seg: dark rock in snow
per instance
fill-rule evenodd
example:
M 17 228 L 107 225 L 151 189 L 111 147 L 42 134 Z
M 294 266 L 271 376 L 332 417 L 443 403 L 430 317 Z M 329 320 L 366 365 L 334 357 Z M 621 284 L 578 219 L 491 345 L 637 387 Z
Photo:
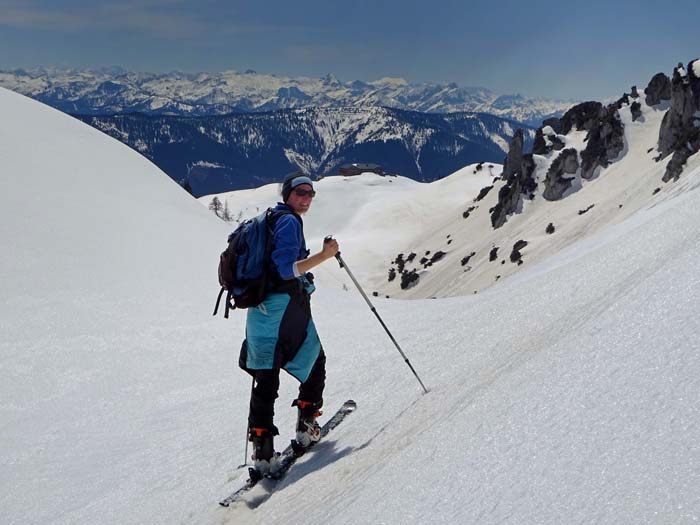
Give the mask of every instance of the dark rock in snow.
M 545 119 L 542 123 L 542 127 L 550 126 L 553 130 L 557 134 L 561 133 L 562 128 L 561 119 L 556 117 Z
M 648 106 L 653 106 L 658 104 L 662 101 L 671 99 L 671 82 L 667 75 L 663 73 L 657 73 L 650 81 L 649 85 L 644 89 L 645 97 L 645 101 Z
M 561 131 L 558 133 L 566 135 L 574 128 L 579 131 L 584 130 L 589 131 L 597 120 L 603 108 L 601 102 L 589 101 L 577 105 L 568 110 L 561 119 Z
M 565 148 L 565 143 L 556 135 L 550 135 L 549 138 L 552 144 L 552 149 L 556 151 L 559 151 Z
M 417 273 L 415 269 L 408 272 L 402 273 L 400 286 L 403 290 L 411 288 L 418 284 L 419 279 L 419 275 Z
M 671 83 L 671 106 L 663 118 L 659 134 L 658 150 L 664 158 L 682 145 L 684 134 L 691 128 L 694 114 L 697 109 L 695 103 L 693 91 L 687 75 L 681 72 L 685 71 L 681 64 L 674 71 L 673 79 Z
M 574 179 L 571 175 L 575 175 L 579 167 L 578 156 L 576 149 L 570 148 L 564 150 L 552 163 L 544 181 L 545 189 L 543 193 L 543 198 L 550 201 L 560 200 L 564 195 L 566 191 L 570 189 L 573 183 Z
M 469 261 L 475 254 L 475 252 L 470 252 L 472 253 L 462 258 L 461 262 L 461 266 L 465 266 Z
M 434 253 L 430 260 L 431 263 L 434 263 L 440 261 L 446 254 L 447 253 L 440 251 L 438 251 Z
M 641 104 L 637 101 L 636 101 L 631 104 L 630 108 L 633 122 L 635 121 L 642 116 L 641 108 Z
M 546 229 L 546 233 L 548 234 L 552 234 L 555 232 L 555 228 L 553 224 L 554 223 L 549 223 Z
M 402 252 L 400 253 L 393 262 L 397 264 L 398 270 L 399 273 L 403 273 L 406 261 L 404 261 Z
M 590 210 L 596 205 L 594 204 L 591 205 L 586 208 L 586 209 L 578 211 L 578 215 L 582 215 L 586 213 Z
M 462 217 L 466 219 L 467 218 L 470 216 L 471 212 L 478 208 L 476 206 L 472 206 L 463 212 Z
M 493 247 L 490 252 L 489 257 L 489 261 L 492 262 L 496 260 L 497 259 L 497 255 L 499 248 L 497 247 Z
M 532 153 L 538 155 L 544 155 L 548 153 L 548 149 L 543 132 L 541 127 L 536 130 L 535 138 L 533 144 L 533 148 Z
M 492 186 L 489 186 L 482 188 L 477 196 L 474 200 L 474 202 L 478 202 L 482 200 L 490 191 L 494 187 Z
M 589 181 L 596 176 L 596 171 L 598 167 L 604 168 L 617 159 L 625 147 L 624 128 L 617 109 L 612 105 L 600 110 L 599 117 L 592 125 L 586 138 L 587 146 L 581 153 L 581 177 Z
M 625 105 L 629 105 L 630 103 L 629 97 L 630 98 L 629 94 L 625 93 L 615 104 L 615 106 L 618 110 L 622 108 Z
M 693 147 L 686 147 L 674 152 L 673 156 L 667 165 L 666 170 L 662 179 L 664 182 L 668 182 L 672 180 L 677 181 L 681 174 L 688 157 L 697 152 L 700 147 L 699 141 L 696 135 Z
M 515 134 L 505 161 L 502 177 L 506 184 L 500 189 L 497 204 L 489 210 L 491 214 L 491 222 L 494 229 L 501 227 L 507 221 L 507 217 L 518 210 L 523 196 L 532 199 L 537 186 L 534 176 L 535 164 L 532 154 L 523 154 L 523 132 L 519 129 Z
M 559 151 L 565 147 L 565 143 L 555 134 L 550 133 L 545 136 L 544 129 L 544 124 L 543 127 L 537 129 L 535 136 L 532 153 L 539 155 L 545 155 L 554 150 Z
M 507 180 L 521 170 L 521 166 L 523 155 L 524 136 L 522 129 L 517 129 L 510 144 L 508 153 L 504 162 L 503 170 L 501 176 L 503 180 Z
M 664 182 L 678 179 L 688 158 L 700 150 L 700 79 L 695 73 L 696 61 L 691 61 L 688 65 L 687 71 L 680 63 L 674 70 L 673 78 L 671 82 L 671 103 L 669 109 L 663 118 L 659 134 L 658 149 L 660 153 L 656 160 L 664 158 L 670 154 L 674 154 L 667 166 L 663 179 Z
M 396 269 L 392 267 L 392 268 L 389 269 L 388 276 L 388 282 L 393 282 L 391 281 L 395 280 L 397 274 Z
M 514 245 L 512 251 L 510 255 L 510 262 L 515 263 L 522 264 L 522 257 L 521 250 L 527 246 L 529 242 L 522 240 L 518 240 Z

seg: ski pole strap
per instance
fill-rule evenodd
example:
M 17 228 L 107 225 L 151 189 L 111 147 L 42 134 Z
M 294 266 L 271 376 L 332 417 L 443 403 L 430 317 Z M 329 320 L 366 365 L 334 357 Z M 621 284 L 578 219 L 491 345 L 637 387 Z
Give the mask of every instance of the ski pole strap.
M 213 315 L 214 317 L 217 314 L 221 298 L 225 289 L 224 287 L 221 287 L 220 291 L 217 298 Z
M 229 310 L 236 308 L 231 302 L 232 292 L 228 290 L 225 303 L 224 317 L 228 319 L 229 315 Z M 219 294 L 218 294 L 213 315 L 216 316 L 218 311 L 219 305 L 224 292 L 226 291 L 224 287 L 221 287 Z
M 235 306 L 231 304 L 232 291 L 231 293 L 230 289 L 227 294 L 226 301 L 224 318 L 228 319 L 229 315 L 229 310 L 235 308 Z

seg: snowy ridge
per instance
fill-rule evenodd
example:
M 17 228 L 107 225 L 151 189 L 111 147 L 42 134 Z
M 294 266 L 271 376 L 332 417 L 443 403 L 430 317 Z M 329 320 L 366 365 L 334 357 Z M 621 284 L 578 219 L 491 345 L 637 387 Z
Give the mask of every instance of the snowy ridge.
M 528 99 L 519 95 L 499 95 L 483 88 L 464 88 L 452 83 L 447 85 L 429 84 L 410 84 L 402 79 L 382 79 L 371 82 L 354 81 L 342 82 L 331 75 L 322 78 L 288 77 L 248 72 L 229 71 L 218 73 L 185 74 L 177 72 L 158 74 L 103 70 L 64 70 L 56 68 L 39 68 L 30 70 L 0 71 L 0 85 L 32 97 L 69 113 L 100 114 L 135 112 L 181 115 L 211 115 L 245 111 L 268 111 L 280 109 L 319 106 L 347 107 L 352 106 L 382 106 L 422 112 L 446 113 L 467 111 L 488 113 L 536 126 L 545 118 L 563 113 L 573 102 Z
M 473 161 L 502 160 L 517 124 L 491 115 L 468 113 L 444 114 L 427 114 L 380 107 L 282 109 L 276 112 L 206 117 L 184 117 L 135 115 L 81 116 L 83 121 L 137 149 L 179 182 L 187 181 L 197 196 L 233 189 L 256 187 L 279 179 L 280 175 L 301 169 L 312 176 L 336 173 L 341 165 L 351 162 L 371 162 L 380 164 L 387 173 L 399 174 L 420 180 L 436 180 Z M 526 129 L 528 143 L 534 138 L 534 130 Z
M 319 286 L 313 297 L 314 316 L 328 357 L 325 402 L 329 409 L 353 397 L 359 411 L 314 452 L 304 456 L 266 501 L 222 510 L 216 502 L 242 482 L 243 431 L 247 415 L 248 378 L 235 368 L 244 315 L 212 319 L 216 260 L 230 228 L 174 185 L 163 173 L 123 145 L 66 116 L 0 88 L 0 176 L 9 191 L 0 192 L 0 231 L 8 249 L 0 255 L 2 285 L 0 357 L 1 506 L 5 523 L 258 523 L 307 521 L 330 523 L 453 523 L 632 522 L 689 523 L 700 519 L 700 404 L 700 373 L 697 260 L 700 256 L 700 167 L 692 156 L 680 179 L 647 200 L 645 184 L 659 172 L 650 168 L 632 185 L 623 172 L 589 181 L 559 205 L 607 181 L 613 202 L 619 185 L 646 203 L 628 217 L 606 217 L 593 235 L 562 226 L 568 247 L 475 295 L 432 300 L 398 301 L 376 297 L 373 301 L 431 391 L 424 395 L 357 292 L 334 285 L 333 260 L 318 268 Z M 414 239 L 413 229 L 440 231 L 449 215 L 426 215 L 438 198 L 454 211 L 500 168 L 485 165 L 428 185 L 403 178 L 327 178 L 305 222 L 312 251 L 319 249 L 321 233 L 336 233 L 352 271 L 368 273 L 381 258 L 358 248 L 386 251 L 382 244 Z M 292 434 L 296 416 L 289 406 L 296 386 L 284 377 L 275 416 L 283 444 Z M 274 186 L 248 191 L 246 203 L 274 201 Z M 630 152 L 607 170 L 620 166 L 634 153 L 634 137 L 628 134 Z M 527 217 L 534 200 L 502 227 Z

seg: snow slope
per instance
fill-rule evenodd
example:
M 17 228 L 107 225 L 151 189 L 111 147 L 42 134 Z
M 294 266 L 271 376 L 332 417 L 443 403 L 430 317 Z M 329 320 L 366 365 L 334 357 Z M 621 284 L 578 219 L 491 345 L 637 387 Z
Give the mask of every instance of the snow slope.
M 330 438 L 297 464 L 276 491 L 227 510 L 215 503 L 245 479 L 241 464 L 249 382 L 235 367 L 243 326 L 241 315 L 212 320 L 215 262 L 228 228 L 131 150 L 66 116 L 0 89 L 0 172 L 5 190 L 0 195 L 3 252 L 0 262 L 3 301 L 0 346 L 0 481 L 4 523 L 256 523 L 308 521 L 338 523 L 476 522 L 483 523 L 600 522 L 685 523 L 700 520 L 700 375 L 697 260 L 700 255 L 700 166 L 690 165 L 676 191 L 554 254 L 477 295 L 409 301 L 374 299 L 376 306 L 431 392 L 422 396 L 419 386 L 358 294 L 332 285 L 333 261 L 324 264 L 313 310 L 328 357 L 327 411 L 354 397 L 360 407 Z M 335 229 L 352 270 L 371 267 L 375 256 L 354 247 L 393 242 L 383 228 L 408 237 L 400 212 L 410 213 L 419 198 L 378 222 L 363 210 L 372 203 L 362 196 L 382 192 L 383 203 L 414 196 L 423 185 L 399 179 L 374 187 L 364 178 L 320 182 L 337 187 L 345 201 L 318 200 L 304 223 L 314 242 Z M 276 413 L 282 444 L 291 434 L 295 417 L 288 405 L 294 395 L 294 382 L 285 376 Z M 455 177 L 443 182 L 456 191 L 436 192 L 435 198 L 458 199 L 456 188 L 471 192 L 471 180 Z M 366 223 L 367 240 L 341 237 L 353 220 Z
M 411 184 L 403 179 L 365 174 L 355 178 L 327 177 L 317 183 L 318 197 L 309 215 L 325 226 L 327 231 L 336 233 L 349 264 L 356 260 L 356 271 L 370 291 L 394 298 L 424 298 L 474 294 L 521 270 L 545 260 L 575 242 L 623 221 L 640 210 L 658 204 L 686 191 L 694 182 L 694 176 L 683 177 L 678 183 L 665 183 L 661 180 L 670 157 L 655 163 L 659 127 L 668 106 L 648 106 L 640 98 L 642 117 L 633 122 L 628 104 L 620 109 L 620 115 L 625 131 L 625 148 L 619 159 L 588 182 L 576 174 L 572 190 L 563 200 L 549 201 L 542 197 L 546 172 L 560 152 L 555 150 L 546 155 L 534 155 L 538 187 L 533 200 L 524 200 L 520 212 L 511 216 L 501 228 L 492 228 L 490 211 L 498 202 L 498 195 L 505 182 L 499 178 L 503 166 L 493 164 L 471 165 L 445 178 L 429 184 Z M 217 194 L 222 203 L 227 203 L 234 219 L 247 218 L 276 198 L 277 187 L 271 185 L 252 191 Z M 405 269 L 416 269 L 419 281 L 415 286 L 402 290 L 400 277 L 388 281 L 389 268 L 399 269 L 395 261 L 400 253 L 405 260 L 411 252 L 416 255 L 412 262 L 406 263 Z M 566 148 L 585 149 L 586 131 L 574 131 L 560 137 Z M 524 266 L 510 260 L 510 255 L 516 243 L 522 240 L 529 244 L 521 251 Z M 429 267 L 419 263 L 422 258 L 431 259 L 439 251 L 445 255 Z M 351 286 L 350 280 L 335 271 L 332 280 Z M 700 165 L 700 158 L 696 155 L 688 162 L 688 173 Z M 311 227 L 306 234 L 320 241 L 324 233 Z M 476 200 L 481 188 L 492 187 L 482 200 Z M 202 204 L 208 204 L 214 196 L 200 197 Z M 553 234 L 546 233 L 549 223 L 556 229 Z M 497 247 L 497 257 L 492 261 L 491 252 Z
M 225 415 L 230 412 L 233 363 L 229 331 L 240 322 L 216 323 L 209 319 L 217 288 L 214 276 L 216 253 L 227 230 L 165 175 L 127 147 L 54 110 L 0 88 L 0 160 L 2 181 L 0 230 L 4 247 L 0 261 L 0 279 L 2 292 L 0 354 L 1 487 L 0 506 L 3 523 L 90 522 L 139 522 L 184 515 L 194 504 L 211 495 L 211 488 L 202 483 L 198 497 L 196 484 L 210 474 L 207 462 L 199 460 L 197 452 L 206 442 L 219 442 L 222 449 L 233 436 L 233 424 Z M 214 409 L 207 415 L 185 408 L 201 403 Z M 178 479 L 191 486 L 190 496 L 181 494 Z

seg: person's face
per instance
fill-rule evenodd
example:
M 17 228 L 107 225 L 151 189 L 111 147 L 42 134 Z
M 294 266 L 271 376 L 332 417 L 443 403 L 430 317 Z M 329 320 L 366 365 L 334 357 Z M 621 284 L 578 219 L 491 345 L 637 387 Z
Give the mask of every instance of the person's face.
M 295 187 L 291 192 L 286 203 L 296 214 L 303 214 L 307 212 L 311 204 L 313 198 L 310 192 L 313 192 L 312 186 L 308 184 L 302 184 Z

